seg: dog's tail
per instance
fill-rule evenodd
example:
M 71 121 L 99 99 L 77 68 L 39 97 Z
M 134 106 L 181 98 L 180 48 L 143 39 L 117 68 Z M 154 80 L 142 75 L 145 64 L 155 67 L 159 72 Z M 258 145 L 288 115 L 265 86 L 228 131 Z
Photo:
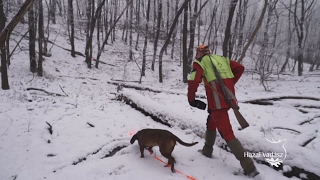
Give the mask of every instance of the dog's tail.
M 188 143 L 184 142 L 176 136 L 174 134 L 175 139 L 174 140 L 180 143 L 180 144 L 188 147 L 193 146 L 199 142 Z
M 131 138 L 130 142 L 132 145 L 135 141 L 136 140 L 138 139 L 137 133 Z

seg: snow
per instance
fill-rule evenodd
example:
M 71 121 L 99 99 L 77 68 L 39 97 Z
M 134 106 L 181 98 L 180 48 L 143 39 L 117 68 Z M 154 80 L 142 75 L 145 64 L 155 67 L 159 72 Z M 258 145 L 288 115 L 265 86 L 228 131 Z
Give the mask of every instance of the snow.
M 159 93 L 125 88 L 119 92 L 128 97 L 145 110 L 162 117 L 171 127 L 159 123 L 124 103 L 116 100 L 117 86 L 110 83 L 116 80 L 135 81 L 139 80 L 139 70 L 135 63 L 129 61 L 125 68 L 127 51 L 119 39 L 114 45 L 107 45 L 103 54 L 101 60 L 116 67 L 100 64 L 100 68 L 87 69 L 83 57 L 72 58 L 69 53 L 55 46 L 51 49 L 53 56 L 44 58 L 44 77 L 39 77 L 29 71 L 28 52 L 22 52 L 12 57 L 9 75 L 10 90 L 0 90 L 0 179 L 49 180 L 64 180 L 113 179 L 117 180 L 138 179 L 173 180 L 186 179 L 186 174 L 199 180 L 216 179 L 231 179 L 240 180 L 249 178 L 243 175 L 233 175 L 240 172 L 240 164 L 231 153 L 221 148 L 225 143 L 219 135 L 214 147 L 213 160 L 202 156 L 198 151 L 204 144 L 203 134 L 208 113 L 191 107 L 186 100 L 187 85 L 181 82 L 182 76 L 182 67 L 178 67 L 180 61 L 168 59 L 164 64 L 165 79 L 163 83 L 158 83 L 157 70 L 153 72 L 148 68 L 142 84 L 129 82 L 125 84 L 144 87 L 163 92 Z M 275 142 L 280 138 L 285 139 L 286 157 L 284 161 L 284 171 L 289 172 L 294 165 L 320 176 L 320 143 L 319 138 L 320 118 L 319 101 L 302 99 L 289 99 L 273 101 L 274 105 L 260 105 L 245 103 L 251 100 L 287 96 L 299 96 L 320 98 L 319 72 L 309 73 L 305 71 L 305 75 L 300 77 L 294 74 L 274 76 L 274 81 L 268 82 L 272 91 L 265 91 L 259 81 L 258 75 L 245 72 L 236 86 L 237 97 L 239 101 L 240 111 L 250 124 L 249 128 L 239 131 L 239 125 L 230 109 L 229 113 L 235 135 L 250 152 L 267 152 L 279 150 L 279 146 L 274 146 L 265 139 L 274 138 Z M 177 144 L 173 152 L 176 161 L 175 168 L 183 173 L 173 173 L 145 150 L 145 157 L 141 158 L 137 142 L 131 145 L 129 141 L 134 133 L 144 128 L 156 128 L 169 130 L 185 142 L 200 142 L 194 146 L 187 147 Z M 255 179 L 289 179 L 273 168 L 256 162 L 256 165 L 261 174 Z M 68 48 L 65 38 L 58 36 L 56 43 Z M 44 92 L 32 90 L 26 88 L 39 88 L 62 96 L 49 95 Z M 167 161 L 160 153 L 158 147 L 154 148 L 156 156 L 163 160 Z M 83 51 L 84 43 L 77 40 L 77 51 Z M 202 85 L 198 91 L 198 95 L 205 95 Z M 49 123 L 52 127 L 53 134 L 48 133 Z M 304 143 L 314 137 L 314 139 L 303 148 Z M 308 175 L 301 173 L 300 178 L 306 178 Z M 138 65 L 142 60 L 137 59 Z M 114 149 L 120 150 L 113 153 Z M 150 68 L 150 62 L 146 65 Z

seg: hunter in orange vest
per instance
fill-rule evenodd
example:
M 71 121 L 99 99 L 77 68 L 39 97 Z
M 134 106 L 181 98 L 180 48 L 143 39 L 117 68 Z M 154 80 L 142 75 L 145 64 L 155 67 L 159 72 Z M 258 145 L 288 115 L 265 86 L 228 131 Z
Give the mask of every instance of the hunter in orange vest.
M 191 106 L 204 110 L 206 107 L 206 103 L 202 102 L 201 100 L 195 99 L 197 90 L 201 81 L 207 82 L 205 85 L 208 107 L 207 129 L 206 131 L 205 144 L 201 151 L 204 156 L 208 157 L 212 157 L 213 147 L 216 136 L 216 131 L 217 129 L 221 136 L 227 143 L 232 152 L 239 161 L 246 175 L 253 177 L 259 174 L 254 164 L 253 160 L 249 157 L 245 157 L 245 151 L 241 143 L 234 135 L 228 114 L 230 107 L 224 98 L 218 95 L 223 93 L 223 92 L 215 74 L 213 65 L 215 66 L 221 77 L 223 83 L 227 90 L 228 95 L 235 104 L 236 102 L 235 91 L 234 87 L 244 71 L 244 66 L 237 62 L 225 57 L 211 54 L 209 47 L 205 45 L 201 45 L 197 47 L 195 59 L 193 63 L 193 69 L 188 80 L 188 101 Z

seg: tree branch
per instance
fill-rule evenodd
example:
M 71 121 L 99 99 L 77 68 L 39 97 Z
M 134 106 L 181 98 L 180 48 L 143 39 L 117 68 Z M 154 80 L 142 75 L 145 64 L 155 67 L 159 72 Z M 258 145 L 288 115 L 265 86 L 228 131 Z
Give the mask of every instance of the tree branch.
M 29 9 L 32 5 L 35 0 L 26 0 L 22 5 L 18 12 L 9 23 L 3 30 L 0 34 L 0 48 L 2 48 L 3 47 L 8 36 L 13 30 L 17 24 L 18 24 L 25 14 Z

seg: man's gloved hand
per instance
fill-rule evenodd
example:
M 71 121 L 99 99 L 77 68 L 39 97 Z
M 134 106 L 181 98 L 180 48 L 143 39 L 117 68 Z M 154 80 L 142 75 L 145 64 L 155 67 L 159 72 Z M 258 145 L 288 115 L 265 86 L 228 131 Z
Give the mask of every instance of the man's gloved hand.
M 198 109 L 205 110 L 206 108 L 206 103 L 203 102 L 199 100 L 194 100 L 191 102 L 188 103 L 193 107 L 200 108 Z

